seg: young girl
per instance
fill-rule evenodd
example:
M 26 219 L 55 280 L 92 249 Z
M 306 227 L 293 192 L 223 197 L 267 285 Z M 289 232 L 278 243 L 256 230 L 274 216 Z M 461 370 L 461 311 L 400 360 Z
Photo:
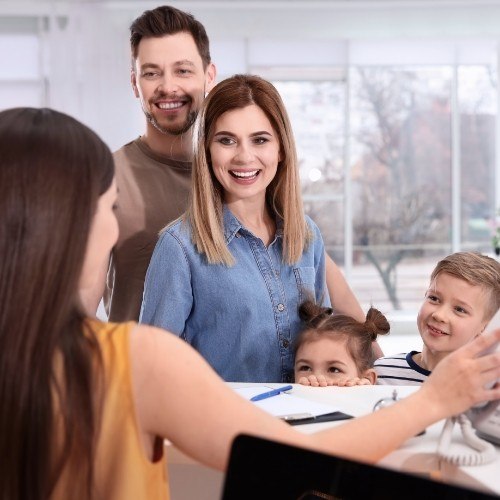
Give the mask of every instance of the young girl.
M 383 313 L 372 307 L 369 309 L 364 324 L 348 316 L 344 315 L 332 315 L 332 309 L 319 306 L 312 301 L 306 301 L 299 307 L 299 314 L 302 320 L 306 322 L 306 327 L 299 335 L 295 344 L 295 381 L 303 385 L 318 386 L 346 386 L 375 384 L 377 378 L 373 365 L 375 359 L 373 353 L 372 344 L 379 334 L 388 334 L 390 326 Z

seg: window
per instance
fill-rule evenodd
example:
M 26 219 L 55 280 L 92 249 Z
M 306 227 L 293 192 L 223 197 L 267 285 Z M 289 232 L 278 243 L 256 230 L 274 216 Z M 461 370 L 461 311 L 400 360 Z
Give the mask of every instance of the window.
M 44 104 L 44 85 L 41 66 L 41 42 L 38 33 L 38 19 L 33 17 L 19 18 L 0 18 L 0 44 L 2 48 L 3 58 L 0 67 L 0 110 L 18 106 L 32 106 L 37 107 Z
M 343 262 L 344 226 L 343 222 L 344 192 L 344 115 L 342 111 L 345 106 L 345 80 L 337 81 L 275 82 L 288 110 L 295 134 L 304 201 L 306 212 L 320 227 L 327 250 L 337 261 Z
M 273 80 L 284 100 L 294 128 L 306 211 L 320 227 L 328 252 L 344 269 L 356 295 L 365 310 L 372 304 L 386 312 L 398 310 L 416 311 L 420 305 L 432 269 L 438 260 L 453 251 L 470 250 L 492 253 L 488 222 L 495 212 L 495 184 L 495 126 L 497 110 L 497 88 L 495 63 L 473 64 L 454 55 L 456 63 L 432 60 L 430 64 L 388 64 L 366 64 L 356 48 L 360 63 L 331 67 L 329 72 L 338 77 L 299 79 L 296 70 L 291 82 L 281 75 Z

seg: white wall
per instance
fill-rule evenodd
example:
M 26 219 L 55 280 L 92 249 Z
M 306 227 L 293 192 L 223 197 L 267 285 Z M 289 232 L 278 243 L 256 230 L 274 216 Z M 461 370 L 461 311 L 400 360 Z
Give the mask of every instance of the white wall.
M 419 45 L 418 41 L 440 39 L 488 39 L 493 45 L 500 36 L 500 3 L 496 1 L 376 1 L 293 1 L 279 2 L 247 1 L 171 1 L 170 4 L 191 12 L 206 26 L 211 42 L 213 59 L 218 65 L 220 77 L 272 64 L 295 66 L 299 63 L 320 66 L 341 62 L 354 55 L 356 46 L 352 41 L 363 46 L 373 46 L 374 57 L 383 54 L 403 41 L 413 41 L 413 56 L 426 48 Z M 69 113 L 80 119 L 96 130 L 106 141 L 111 148 L 115 149 L 140 134 L 143 127 L 143 117 L 129 84 L 129 61 L 128 28 L 133 19 L 145 9 L 157 7 L 161 2 L 137 1 L 80 2 L 76 0 L 45 2 L 0 0 L 0 16 L 48 16 L 50 29 L 43 32 L 44 43 L 43 72 L 47 85 L 44 104 Z M 351 41 L 349 54 L 345 49 L 347 40 Z M 412 54 L 403 52 L 402 59 Z

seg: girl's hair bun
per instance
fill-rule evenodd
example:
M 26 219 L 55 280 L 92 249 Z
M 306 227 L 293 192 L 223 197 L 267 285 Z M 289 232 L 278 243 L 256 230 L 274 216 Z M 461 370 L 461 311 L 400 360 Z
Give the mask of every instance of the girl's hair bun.
M 334 310 L 330 307 L 323 307 L 319 305 L 312 300 L 306 300 L 300 304 L 299 309 L 299 317 L 307 323 L 316 323 L 332 315 Z
M 366 317 L 365 326 L 370 334 L 373 341 L 375 341 L 378 335 L 387 334 L 390 330 L 390 325 L 385 316 L 377 309 L 371 306 L 367 313 Z

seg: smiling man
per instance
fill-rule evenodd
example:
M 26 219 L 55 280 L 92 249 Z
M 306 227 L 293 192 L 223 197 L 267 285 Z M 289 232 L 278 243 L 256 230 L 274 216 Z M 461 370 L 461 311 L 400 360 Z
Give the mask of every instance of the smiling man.
M 185 211 L 191 185 L 192 127 L 206 93 L 213 87 L 216 71 L 210 58 L 209 41 L 204 27 L 191 15 L 169 6 L 163 6 L 145 12 L 131 24 L 131 83 L 135 96 L 139 99 L 146 118 L 146 129 L 143 135 L 122 147 L 114 154 L 118 192 L 118 205 L 116 210 L 120 231 L 119 239 L 111 255 L 104 298 L 105 306 L 111 321 L 138 320 L 145 275 L 160 230 Z

